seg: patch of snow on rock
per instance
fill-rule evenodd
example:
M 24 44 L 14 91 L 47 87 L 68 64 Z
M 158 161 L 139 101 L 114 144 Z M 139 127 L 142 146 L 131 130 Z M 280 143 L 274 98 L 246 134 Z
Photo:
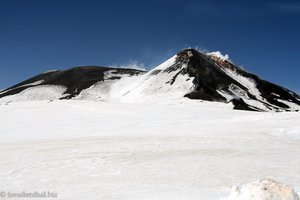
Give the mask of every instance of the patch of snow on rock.
M 22 85 L 18 87 L 19 89 L 19 87 L 32 86 L 38 85 L 44 82 L 44 80 L 40 80 L 27 84 Z
M 52 72 L 60 71 L 59 70 L 51 69 L 53 70 L 48 70 L 42 73 L 44 74 Z

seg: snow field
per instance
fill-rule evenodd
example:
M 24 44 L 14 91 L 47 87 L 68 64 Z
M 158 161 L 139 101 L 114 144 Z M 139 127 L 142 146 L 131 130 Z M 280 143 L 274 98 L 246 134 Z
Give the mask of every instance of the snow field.
M 0 105 L 0 188 L 4 191 L 54 191 L 58 193 L 58 199 L 123 199 L 196 200 L 217 200 L 230 196 L 230 189 L 233 185 L 263 178 L 271 178 L 292 186 L 299 192 L 300 175 L 300 139 L 300 113 L 263 113 L 240 111 L 234 111 L 230 105 L 210 102 L 181 101 L 169 103 L 134 104 L 115 102 L 71 101 L 18 102 Z

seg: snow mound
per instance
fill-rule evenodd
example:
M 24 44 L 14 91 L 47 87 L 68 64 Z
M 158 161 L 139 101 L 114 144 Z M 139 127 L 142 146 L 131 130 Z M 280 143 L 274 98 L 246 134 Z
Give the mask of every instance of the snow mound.
M 227 200 L 299 200 L 299 197 L 297 193 L 290 187 L 279 182 L 269 179 L 262 179 L 254 182 L 253 182 L 239 186 L 234 186 L 232 189 L 231 194 Z

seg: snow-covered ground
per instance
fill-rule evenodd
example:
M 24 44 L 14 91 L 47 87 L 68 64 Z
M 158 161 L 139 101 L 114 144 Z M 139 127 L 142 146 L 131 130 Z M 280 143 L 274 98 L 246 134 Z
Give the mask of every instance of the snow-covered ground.
M 232 110 L 232 106 L 228 104 L 181 100 L 185 102 L 138 104 L 84 101 L 76 101 L 50 101 L 2 103 L 0 109 L 0 192 L 39 192 L 48 191 L 57 193 L 59 199 L 77 200 L 81 199 L 126 200 L 216 200 L 228 197 L 232 186 L 263 178 L 271 178 L 292 186 L 300 193 L 300 113 L 263 113 Z

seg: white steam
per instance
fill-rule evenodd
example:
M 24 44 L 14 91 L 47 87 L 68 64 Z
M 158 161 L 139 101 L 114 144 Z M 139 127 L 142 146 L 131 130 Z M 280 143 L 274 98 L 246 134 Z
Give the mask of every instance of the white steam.
M 113 65 L 109 67 L 116 68 L 122 68 L 135 69 L 144 71 L 146 70 L 145 67 L 144 63 L 141 63 L 137 61 L 132 60 L 130 61 L 126 64 L 118 65 Z
M 220 51 L 216 51 L 214 52 L 208 52 L 207 55 L 212 56 L 214 56 L 220 58 L 220 59 L 230 61 L 229 59 L 229 55 L 227 54 L 223 55 Z

